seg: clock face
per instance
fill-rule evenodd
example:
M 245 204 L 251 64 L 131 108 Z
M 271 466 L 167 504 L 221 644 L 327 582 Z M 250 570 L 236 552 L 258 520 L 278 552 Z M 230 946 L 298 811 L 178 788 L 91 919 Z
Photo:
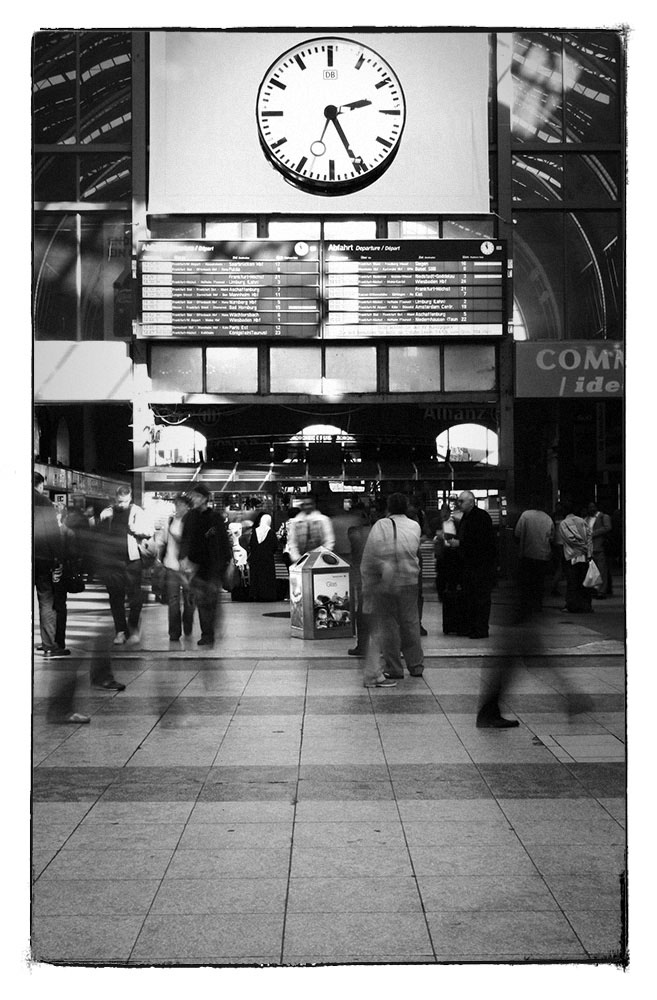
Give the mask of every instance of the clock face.
M 289 182 L 309 192 L 327 195 L 349 193 L 371 184 L 391 165 L 398 150 L 405 122 L 405 100 L 401 85 L 390 64 L 370 48 L 355 41 L 336 37 L 321 37 L 300 43 L 282 54 L 267 71 L 259 88 L 256 105 L 257 126 L 263 151 L 273 165 Z

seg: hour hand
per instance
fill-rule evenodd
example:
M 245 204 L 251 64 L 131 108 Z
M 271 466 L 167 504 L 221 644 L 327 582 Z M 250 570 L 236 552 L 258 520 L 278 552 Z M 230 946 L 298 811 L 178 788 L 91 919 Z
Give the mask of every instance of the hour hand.
M 345 110 L 351 110 L 371 105 L 372 103 L 370 100 L 364 99 L 341 105 L 337 108 L 337 113 L 340 113 Z

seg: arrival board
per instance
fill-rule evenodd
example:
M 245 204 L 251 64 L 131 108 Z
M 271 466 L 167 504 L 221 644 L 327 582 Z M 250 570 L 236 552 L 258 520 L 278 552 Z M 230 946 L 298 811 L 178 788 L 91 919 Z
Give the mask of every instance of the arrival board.
M 182 338 L 258 337 L 317 338 L 319 329 L 320 285 L 319 245 L 304 242 L 242 241 L 235 242 L 154 240 L 141 243 L 139 262 L 140 266 L 142 319 L 140 332 L 143 337 Z

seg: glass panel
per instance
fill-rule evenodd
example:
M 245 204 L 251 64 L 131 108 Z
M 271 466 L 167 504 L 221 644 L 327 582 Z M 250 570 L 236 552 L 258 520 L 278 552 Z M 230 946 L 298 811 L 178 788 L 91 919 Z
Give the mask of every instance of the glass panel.
M 301 221 L 270 221 L 268 230 L 270 239 L 291 240 L 299 239 L 312 240 L 320 238 L 321 229 L 319 221 Z
M 327 220 L 324 224 L 324 239 L 374 239 L 376 236 L 376 224 L 374 220 L 359 220 L 335 221 Z
M 615 154 L 569 154 L 565 159 L 565 199 L 582 205 L 619 200 L 620 168 L 620 156 Z
M 531 204 L 560 201 L 563 197 L 564 175 L 563 155 L 534 155 L 532 156 L 514 156 L 512 162 L 513 201 Z
M 439 225 L 439 221 L 437 220 L 409 220 L 389 221 L 387 226 L 388 238 L 392 239 L 399 238 L 419 238 L 434 237 L 438 238 L 440 234 Z
M 514 218 L 514 292 L 529 340 L 561 339 L 564 334 L 563 306 L 564 293 L 563 217 L 561 212 L 521 212 Z
M 82 32 L 80 38 L 80 143 L 131 143 L 131 33 L 127 31 L 113 34 L 90 32 Z
M 256 393 L 258 389 L 258 349 L 254 347 L 208 347 L 206 354 L 206 382 L 207 392 L 228 393 Z
M 203 389 L 202 366 L 202 348 L 198 347 L 171 345 L 157 345 L 153 344 L 150 351 L 150 374 L 154 391 L 169 390 L 180 392 L 201 393 Z
M 129 201 L 131 197 L 131 159 L 129 155 L 111 157 L 93 154 L 80 156 L 80 200 L 90 202 L 108 202 Z
M 448 452 L 450 463 L 469 462 L 486 465 L 499 465 L 498 440 L 498 435 L 484 426 L 476 424 L 457 424 L 442 432 L 436 439 L 436 449 L 439 460 L 447 460 Z
M 257 238 L 257 224 L 255 220 L 248 220 L 246 221 L 206 221 L 205 230 L 206 238 L 221 240 L 253 240 Z
M 620 141 L 619 99 L 618 92 L 620 44 L 619 34 L 611 31 L 569 33 L 564 35 L 565 53 L 566 137 L 569 142 L 596 142 L 615 143 Z
M 620 237 L 620 218 L 618 213 L 582 212 L 567 215 L 565 222 L 566 268 L 566 336 L 573 339 L 622 338 L 621 304 L 622 247 Z
M 186 218 L 164 217 L 152 216 L 149 220 L 152 239 L 202 239 L 202 221 Z
M 83 216 L 81 226 L 82 295 L 81 302 L 81 340 L 99 340 L 117 338 L 130 338 L 132 333 L 131 228 L 128 220 L 118 217 Z
M 317 347 L 271 347 L 270 352 L 270 392 L 321 394 L 321 349 Z
M 492 345 L 445 345 L 444 350 L 444 392 L 465 391 L 479 391 L 496 389 L 496 348 Z
M 448 220 L 444 220 L 442 227 L 443 239 L 494 238 L 496 235 L 494 219 L 465 219 Z
M 76 217 L 72 215 L 39 214 L 35 214 L 33 239 L 34 295 L 34 335 L 36 339 L 77 340 L 77 302 L 76 279 L 77 254 Z
M 514 47 L 512 63 L 513 87 L 512 131 L 516 141 L 529 141 L 558 142 L 563 141 L 562 119 L 562 74 L 561 35 L 538 32 L 514 33 Z
M 60 143 L 76 141 L 76 55 L 75 34 L 68 32 L 44 31 L 35 33 L 33 41 L 33 137 L 35 143 Z
M 33 184 L 34 201 L 43 202 L 77 201 L 77 157 L 73 154 L 56 153 L 58 154 L 39 154 L 34 157 Z
M 340 394 L 350 392 L 377 392 L 377 374 L 376 347 L 356 347 L 326 346 L 325 351 L 325 375 L 323 387 L 324 394 Z
M 407 392 L 440 391 L 441 386 L 440 367 L 440 348 L 436 346 L 389 346 L 388 351 L 389 377 L 389 391 L 394 392 Z

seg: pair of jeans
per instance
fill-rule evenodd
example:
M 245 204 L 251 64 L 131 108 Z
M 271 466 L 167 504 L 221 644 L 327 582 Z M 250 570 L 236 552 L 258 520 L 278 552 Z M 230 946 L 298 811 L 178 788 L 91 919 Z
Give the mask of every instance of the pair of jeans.
M 420 626 L 418 608 L 418 585 L 414 584 L 399 587 L 389 591 L 376 591 L 373 595 L 373 613 L 369 616 L 370 634 L 363 678 L 368 681 L 380 676 L 382 670 L 393 676 L 402 677 L 404 673 L 403 656 L 407 669 L 423 666 L 423 652 L 420 639 Z M 383 668 L 379 663 L 379 654 L 383 659 Z
M 189 587 L 183 584 L 183 579 L 179 572 L 165 567 L 165 588 L 168 610 L 168 626 L 169 638 L 175 640 L 179 639 L 183 630 L 185 635 L 191 634 L 193 625 L 194 603 Z M 181 614 L 181 600 L 182 602 L 182 617 Z
M 110 606 L 116 633 L 134 631 L 138 629 L 143 600 L 142 587 L 142 567 L 141 560 L 131 560 L 122 567 L 111 573 L 106 580 Z M 126 600 L 129 608 L 127 622 L 125 610 Z

